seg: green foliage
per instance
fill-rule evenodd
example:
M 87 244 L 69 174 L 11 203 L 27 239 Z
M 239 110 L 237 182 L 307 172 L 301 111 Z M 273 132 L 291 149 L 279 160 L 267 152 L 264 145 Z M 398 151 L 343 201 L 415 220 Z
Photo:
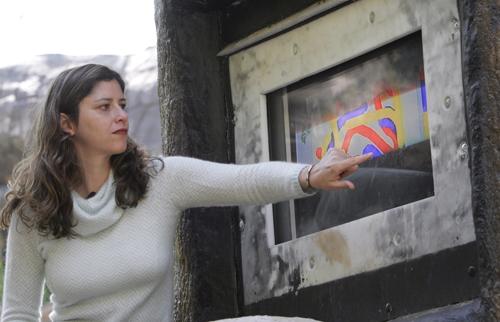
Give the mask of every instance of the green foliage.
M 50 297 L 51 293 L 47 287 L 46 284 L 44 288 L 43 304 L 45 304 L 49 302 L 50 302 Z
M 0 272 L 1 276 L 0 281 L 0 300 L 1 302 L 3 291 L 4 274 L 4 265 L 3 260 L 0 260 Z

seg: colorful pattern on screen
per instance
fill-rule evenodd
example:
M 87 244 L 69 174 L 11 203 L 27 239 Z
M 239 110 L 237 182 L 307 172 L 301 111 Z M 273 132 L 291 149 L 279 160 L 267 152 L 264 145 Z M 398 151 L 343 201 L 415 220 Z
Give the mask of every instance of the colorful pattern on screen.
M 370 152 L 376 157 L 401 148 L 429 139 L 429 133 L 425 84 L 422 80 L 417 88 L 401 93 L 394 89 L 387 90 L 382 94 L 377 96 L 371 101 L 335 118 L 300 132 L 295 132 L 296 152 L 297 162 L 312 163 L 322 158 L 329 149 L 335 147 L 343 150 L 351 155 L 357 155 Z

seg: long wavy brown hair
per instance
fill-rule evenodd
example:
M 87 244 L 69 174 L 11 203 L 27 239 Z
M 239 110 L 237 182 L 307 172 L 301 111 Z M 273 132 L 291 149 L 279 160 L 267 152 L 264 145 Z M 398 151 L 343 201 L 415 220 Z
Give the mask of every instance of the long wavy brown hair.
M 69 135 L 64 132 L 60 125 L 60 116 L 63 112 L 76 124 L 78 124 L 79 104 L 91 91 L 98 82 L 116 80 L 119 84 L 123 92 L 125 92 L 125 84 L 121 76 L 116 72 L 103 65 L 88 64 L 66 70 L 57 76 L 50 88 L 43 107 L 39 111 L 30 136 L 25 148 L 24 158 L 15 167 L 9 185 L 9 191 L 5 194 L 6 202 L 0 214 L 0 226 L 5 229 L 9 226 L 13 213 L 17 214 L 22 222 L 28 227 L 37 229 L 44 236 L 51 234 L 56 238 L 75 236 L 73 228 L 76 224 L 73 217 L 73 204 L 70 191 L 82 182 L 82 176 L 75 149 Z M 115 178 L 116 192 L 115 198 L 118 206 L 122 208 L 135 207 L 147 193 L 149 180 L 158 170 L 158 163 L 152 159 L 162 160 L 148 155 L 129 137 L 126 152 L 111 156 L 111 167 Z

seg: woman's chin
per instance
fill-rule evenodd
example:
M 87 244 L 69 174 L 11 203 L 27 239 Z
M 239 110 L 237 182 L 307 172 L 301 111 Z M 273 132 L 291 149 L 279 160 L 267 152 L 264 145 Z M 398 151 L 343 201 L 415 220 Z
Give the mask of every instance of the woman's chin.
M 112 155 L 115 155 L 124 153 L 127 149 L 127 145 L 125 143 L 125 145 L 113 148 Z

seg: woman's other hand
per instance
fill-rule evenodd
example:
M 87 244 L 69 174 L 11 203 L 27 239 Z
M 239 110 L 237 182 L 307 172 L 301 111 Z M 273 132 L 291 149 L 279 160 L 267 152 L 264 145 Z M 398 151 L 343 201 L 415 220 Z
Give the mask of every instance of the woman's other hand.
M 368 160 L 372 157 L 371 153 L 358 156 L 350 156 L 343 151 L 338 149 L 330 149 L 322 159 L 318 163 L 314 164 L 310 170 L 309 177 L 309 185 L 307 179 L 309 167 L 304 168 L 301 172 L 299 176 L 300 185 L 304 191 L 310 191 L 314 189 L 322 190 L 345 189 L 345 188 L 354 189 L 355 187 L 353 183 L 345 178 L 356 171 L 360 164 Z

